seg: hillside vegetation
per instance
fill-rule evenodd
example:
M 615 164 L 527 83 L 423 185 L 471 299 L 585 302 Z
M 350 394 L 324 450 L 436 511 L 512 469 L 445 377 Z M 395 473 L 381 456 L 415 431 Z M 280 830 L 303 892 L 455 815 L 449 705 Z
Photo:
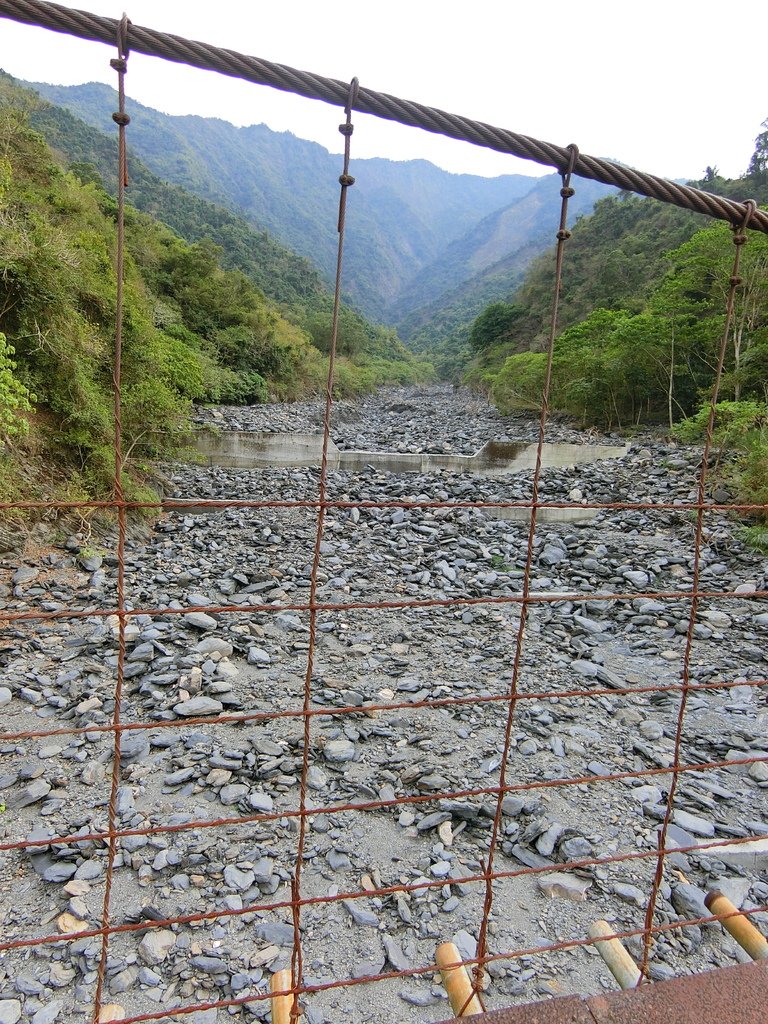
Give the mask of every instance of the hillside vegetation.
M 284 247 L 269 233 L 257 229 L 243 217 L 167 181 L 148 169 L 129 146 L 130 180 L 128 203 L 167 225 L 189 242 L 212 241 L 219 248 L 218 259 L 223 268 L 241 270 L 279 309 L 282 316 L 302 329 L 323 347 L 330 325 L 333 297 L 330 284 L 310 260 Z M 0 103 L 5 92 L 12 91 L 15 105 L 24 104 L 30 123 L 83 182 L 94 182 L 115 195 L 115 139 L 90 126 L 65 109 L 41 99 L 36 93 L 13 84 L 9 77 L 0 75 Z M 390 380 L 415 380 L 429 373 L 428 368 L 416 365 L 392 329 L 372 323 L 347 305 L 343 305 L 340 327 L 340 347 L 364 370 L 355 382 L 341 365 L 348 389 L 363 390 Z
M 112 356 L 115 322 L 116 205 L 91 162 L 68 170 L 29 123 L 29 94 L 4 77 L 0 86 L 0 496 L 6 501 L 31 496 L 18 468 L 30 465 L 31 452 L 50 460 L 61 480 L 59 495 L 78 499 L 107 493 L 114 470 L 112 455 Z M 264 239 L 261 254 L 276 253 L 286 276 L 274 287 L 284 298 L 279 309 L 236 263 L 240 244 L 245 251 L 247 237 L 237 219 L 221 221 L 233 240 L 228 253 L 229 268 L 223 265 L 224 251 L 205 230 L 212 209 L 177 192 L 161 193 L 158 202 L 178 201 L 180 219 L 196 216 L 200 241 L 187 242 L 168 226 L 129 205 L 126 214 L 126 290 L 123 351 L 123 446 L 128 455 L 127 493 L 140 494 L 142 478 L 152 459 L 169 456 L 185 443 L 188 414 L 194 401 L 259 402 L 268 398 L 291 399 L 319 390 L 325 382 L 331 316 L 328 295 L 315 271 L 300 274 L 304 263 Z M 412 359 L 390 329 L 375 327 L 347 308 L 341 318 L 338 392 L 347 395 L 390 380 L 417 380 L 430 372 Z
M 701 436 L 707 418 L 699 409 L 710 397 L 723 330 L 734 248 L 730 227 L 648 199 L 623 194 L 600 201 L 593 215 L 578 222 L 566 250 L 558 336 L 555 344 L 550 407 L 575 416 L 584 424 L 623 429 L 644 423 L 663 423 L 689 440 Z M 742 249 L 740 277 L 724 364 L 717 437 L 727 446 L 737 448 L 737 470 L 731 473 L 730 483 L 752 502 L 768 499 L 768 236 L 753 230 Z M 554 282 L 554 255 L 551 251 L 533 263 L 521 284 L 504 301 L 489 304 L 473 323 L 469 339 L 474 359 L 466 377 L 489 390 L 501 411 L 540 407 L 546 360 L 543 348 L 548 333 Z M 766 130 L 757 138 L 755 152 L 745 177 L 728 182 L 709 168 L 702 187 L 739 199 L 768 200 L 768 134 Z M 745 459 L 752 468 L 745 477 Z
M 357 159 L 353 142 L 351 168 L 357 182 L 349 194 L 345 286 L 348 297 L 364 314 L 395 326 L 403 339 L 409 342 L 414 325 L 429 324 L 435 304 L 444 307 L 453 301 L 452 291 L 500 261 L 514 256 L 525 263 L 549 244 L 545 234 L 552 215 L 549 196 L 560 188 L 559 176 L 510 174 L 491 178 L 447 172 L 423 160 Z M 336 248 L 335 216 L 339 157 L 316 144 L 258 124 L 240 128 L 219 119 L 168 115 L 129 100 L 130 143 L 134 151 L 156 175 L 243 216 L 313 262 L 326 276 L 333 274 Z M 34 83 L 41 95 L 102 131 L 115 107 L 115 91 L 97 83 L 65 87 Z M 598 182 L 584 181 L 573 202 L 573 215 L 591 211 L 594 202 L 612 190 Z M 460 314 L 464 334 L 479 308 Z M 425 350 L 424 339 L 418 338 L 415 349 Z

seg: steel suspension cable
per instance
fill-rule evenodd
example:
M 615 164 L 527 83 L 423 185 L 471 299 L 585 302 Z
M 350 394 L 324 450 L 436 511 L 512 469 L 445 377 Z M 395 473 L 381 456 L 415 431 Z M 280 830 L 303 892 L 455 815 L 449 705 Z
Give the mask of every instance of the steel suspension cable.
M 343 107 L 348 99 L 348 83 L 201 42 L 131 24 L 128 28 L 127 41 L 132 51 L 207 70 Z M 355 110 L 549 166 L 563 173 L 569 165 L 568 148 L 375 90 L 360 88 L 355 105 Z M 733 223 L 743 222 L 749 208 L 745 204 L 655 176 L 602 158 L 580 154 L 573 169 L 574 175 L 594 180 Z M 113 19 L 39 0 L 0 0 L 0 16 L 88 40 L 113 44 L 120 22 Z M 768 233 L 768 212 L 757 210 L 752 216 L 750 227 Z

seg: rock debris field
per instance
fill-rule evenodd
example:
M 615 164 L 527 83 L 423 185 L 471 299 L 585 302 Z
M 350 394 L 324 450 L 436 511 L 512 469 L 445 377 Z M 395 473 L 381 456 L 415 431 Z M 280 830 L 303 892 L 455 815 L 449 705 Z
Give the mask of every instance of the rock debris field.
M 149 612 L 129 618 L 121 723 L 152 726 L 122 733 L 116 820 L 118 839 L 111 902 L 111 925 L 143 925 L 110 935 L 103 998 L 106 1021 L 228 1000 L 230 1004 L 177 1017 L 192 1024 L 269 1018 L 268 1001 L 242 1001 L 266 992 L 272 972 L 289 966 L 294 935 L 291 910 L 258 908 L 288 901 L 297 848 L 309 615 L 282 608 L 308 600 L 316 517 L 314 509 L 233 509 L 167 513 L 149 530 L 131 530 L 124 578 L 128 607 Z M 488 939 L 490 954 L 528 950 L 525 955 L 490 962 L 486 1007 L 616 987 L 597 953 L 589 946 L 536 954 L 539 947 L 586 938 L 589 923 L 603 917 L 619 931 L 641 929 L 656 862 L 657 834 L 670 785 L 680 691 L 644 692 L 643 687 L 679 684 L 690 608 L 695 517 L 689 510 L 601 511 L 593 522 L 538 525 L 531 592 L 547 599 L 531 605 L 524 637 L 500 832 Z M 427 967 L 439 942 L 453 940 L 467 959 L 475 955 L 485 884 L 460 880 L 483 870 L 492 826 L 517 635 L 520 604 L 501 603 L 320 611 L 312 680 L 306 834 L 301 879 L 304 984 L 314 986 Z M 93 614 L 116 606 L 116 556 L 107 543 L 81 533 L 3 560 L 0 606 L 5 612 L 77 610 L 82 618 L 4 623 L 0 693 L 4 733 L 73 730 L 56 735 L 0 741 L 0 842 L 41 844 L 0 853 L 2 943 L 100 928 L 109 849 L 100 838 L 57 844 L 55 838 L 104 832 L 108 819 L 117 647 L 115 619 Z M 752 684 L 767 674 L 768 606 L 753 594 L 766 588 L 766 559 L 744 547 L 736 520 L 712 511 L 705 516 L 700 587 L 738 596 L 701 599 L 695 629 L 681 764 L 668 847 L 740 841 L 667 856 L 655 921 L 658 926 L 706 915 L 702 896 L 716 886 L 745 909 L 768 904 L 768 848 L 744 845 L 768 832 L 765 689 Z M 528 525 L 498 520 L 478 509 L 330 508 L 322 544 L 318 599 L 327 603 L 503 598 L 522 592 Z M 338 408 L 332 435 L 341 448 L 472 452 L 491 439 L 536 440 L 538 424 L 528 417 L 502 418 L 477 399 L 452 389 L 392 390 Z M 0 958 L 0 1024 L 90 1021 L 102 944 L 99 935 L 6 950 Z M 542 474 L 541 501 L 677 503 L 693 500 L 701 452 L 646 437 L 635 439 L 626 458 Z M 307 994 L 303 1003 L 307 1023 L 440 1021 L 452 1015 L 436 977 L 429 972 Z M 356 500 L 517 501 L 531 497 L 531 472 L 489 479 L 444 473 L 395 475 L 369 469 L 329 476 L 329 498 Z M 169 466 L 171 494 L 184 498 L 315 499 L 320 475 L 316 469 L 233 470 Z M 718 924 L 659 931 L 649 967 L 655 980 L 732 964 L 746 956 Z M 207 410 L 205 418 L 229 429 L 318 430 L 319 405 Z M 546 432 L 549 441 L 586 439 L 570 427 L 556 422 Z M 152 929 L 151 923 L 201 912 L 219 916 Z M 646 856 L 569 869 L 566 863 L 634 854 Z M 270 606 L 266 611 L 205 612 L 221 604 Z M 228 712 L 257 716 L 237 723 L 197 721 Z M 733 758 L 750 763 L 705 771 L 697 766 Z M 321 813 L 323 808 L 378 803 L 386 806 Z M 375 889 L 414 885 L 409 891 L 377 896 Z M 621 772 L 653 772 L 645 777 L 611 779 Z M 628 939 L 629 951 L 640 959 L 641 940 Z

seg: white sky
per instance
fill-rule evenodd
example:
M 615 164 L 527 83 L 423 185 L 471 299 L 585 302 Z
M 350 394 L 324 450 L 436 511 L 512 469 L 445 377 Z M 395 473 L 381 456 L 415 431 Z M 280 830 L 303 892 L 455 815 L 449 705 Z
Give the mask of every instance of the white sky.
M 125 0 L 132 22 L 344 80 L 357 75 L 363 85 L 563 145 L 575 141 L 584 153 L 608 157 L 669 178 L 699 178 L 709 163 L 731 178 L 745 172 L 762 121 L 768 117 L 765 66 L 754 43 L 766 37 L 768 5 L 758 0 L 731 0 L 726 5 L 708 0 L 646 0 L 639 4 L 610 0 L 376 0 Z M 340 151 L 339 112 L 328 105 L 135 54 L 129 59 L 128 95 L 167 113 L 218 116 L 238 124 L 265 123 Z M 110 48 L 4 20 L 0 20 L 0 67 L 19 78 L 67 84 L 96 80 L 115 85 Z M 547 173 L 539 165 L 357 114 L 352 157 L 426 158 L 450 171 L 492 175 L 503 173 Z M 111 0 L 67 0 L 62 4 L 119 19 L 124 8 Z

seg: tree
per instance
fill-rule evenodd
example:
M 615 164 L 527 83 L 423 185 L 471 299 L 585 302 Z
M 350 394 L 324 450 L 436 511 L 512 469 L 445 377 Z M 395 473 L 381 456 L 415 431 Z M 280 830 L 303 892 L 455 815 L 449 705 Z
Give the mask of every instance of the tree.
M 359 318 L 353 312 L 342 309 L 339 316 L 336 343 L 336 355 L 353 357 L 361 353 L 365 348 L 365 335 Z M 315 314 L 309 318 L 306 325 L 313 343 L 322 353 L 326 354 L 330 352 L 332 337 L 332 314 L 328 312 Z
M 746 174 L 761 180 L 765 180 L 768 176 L 768 118 L 760 125 L 765 130 L 758 135 L 755 140 L 755 149 L 752 156 Z
M 717 223 L 695 234 L 690 240 L 669 254 L 670 272 L 651 300 L 650 307 L 675 317 L 693 383 L 697 389 L 708 389 L 716 366 L 719 344 L 722 337 L 734 250 L 731 233 L 725 224 Z M 754 374 L 762 360 L 756 359 L 754 349 L 768 344 L 768 238 L 760 232 L 750 232 L 747 244 L 742 248 L 740 272 L 741 283 L 735 297 L 733 318 L 724 367 L 721 396 L 739 401 L 746 392 L 752 392 L 759 383 Z
M 490 305 L 477 317 L 472 326 L 469 338 L 470 345 L 475 352 L 481 352 L 500 342 L 509 340 L 514 327 L 525 315 L 526 311 L 524 307 L 503 302 L 498 302 Z
M 493 400 L 504 415 L 518 409 L 537 410 L 541 408 L 547 359 L 546 353 L 526 352 L 509 356 L 493 381 L 492 390 Z

